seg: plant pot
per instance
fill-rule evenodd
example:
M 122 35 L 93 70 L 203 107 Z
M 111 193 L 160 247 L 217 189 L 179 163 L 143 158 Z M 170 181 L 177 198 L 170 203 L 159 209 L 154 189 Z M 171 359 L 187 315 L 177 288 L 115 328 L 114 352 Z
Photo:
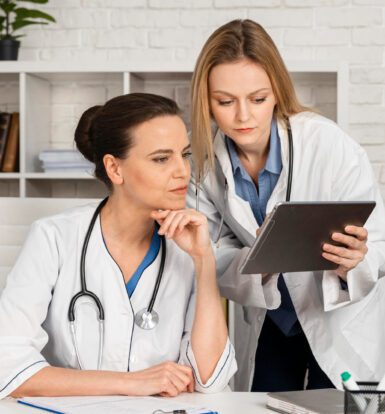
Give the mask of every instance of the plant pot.
M 12 39 L 1 39 L 0 42 L 0 60 L 17 60 L 18 56 L 18 52 L 20 45 L 20 41 Z

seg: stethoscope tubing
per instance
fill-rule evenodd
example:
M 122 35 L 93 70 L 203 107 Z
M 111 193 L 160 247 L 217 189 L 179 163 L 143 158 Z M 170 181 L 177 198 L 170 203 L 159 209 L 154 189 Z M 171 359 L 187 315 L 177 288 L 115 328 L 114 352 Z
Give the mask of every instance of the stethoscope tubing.
M 80 263 L 80 278 L 81 290 L 72 297 L 69 305 L 68 314 L 68 318 L 70 326 L 70 330 L 73 344 L 80 369 L 84 369 L 84 365 L 81 360 L 76 338 L 75 317 L 75 307 L 77 300 L 83 297 L 88 297 L 92 299 L 96 305 L 98 310 L 99 328 L 99 332 L 100 338 L 99 342 L 98 369 L 100 369 L 102 361 L 104 338 L 104 329 L 105 315 L 103 306 L 97 295 L 87 289 L 85 269 L 85 262 L 89 241 L 96 221 L 102 209 L 108 201 L 108 196 L 99 203 L 90 221 L 82 247 Z M 143 329 L 152 329 L 157 325 L 159 317 L 157 313 L 153 310 L 155 304 L 163 274 L 166 257 L 166 244 L 165 237 L 161 235 L 161 261 L 157 277 L 148 307 L 141 311 L 137 312 L 136 316 L 140 314 L 140 318 L 134 317 L 135 323 Z M 145 324 L 136 323 L 145 317 L 152 316 L 152 324 Z

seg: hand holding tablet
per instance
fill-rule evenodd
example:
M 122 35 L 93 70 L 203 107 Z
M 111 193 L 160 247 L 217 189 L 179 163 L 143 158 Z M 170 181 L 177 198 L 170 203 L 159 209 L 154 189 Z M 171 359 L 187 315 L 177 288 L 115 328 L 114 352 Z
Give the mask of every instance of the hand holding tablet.
M 260 233 L 250 250 L 241 269 L 241 273 L 270 273 L 293 272 L 339 269 L 343 277 L 344 269 L 338 264 L 326 259 L 323 255 L 323 245 L 330 245 L 328 253 L 334 255 L 341 253 L 341 249 L 360 241 L 365 236 L 353 229 L 348 232 L 359 240 L 355 240 L 345 233 L 346 226 L 353 226 L 362 227 L 375 206 L 375 201 L 366 201 L 364 202 L 300 202 L 278 203 L 262 225 Z M 336 240 L 332 240 L 333 233 L 341 233 Z M 358 260 L 358 256 L 347 260 Z M 349 263 L 343 263 L 347 269 Z M 338 246 L 337 250 L 334 246 Z

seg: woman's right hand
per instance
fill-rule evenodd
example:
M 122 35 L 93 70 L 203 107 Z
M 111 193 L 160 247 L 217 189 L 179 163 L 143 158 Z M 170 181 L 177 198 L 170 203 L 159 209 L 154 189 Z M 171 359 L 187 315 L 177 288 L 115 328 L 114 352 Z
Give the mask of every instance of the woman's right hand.
M 183 392 L 193 392 L 195 387 L 195 383 L 191 367 L 178 364 L 174 362 L 168 361 L 140 371 L 132 372 L 128 373 L 130 380 L 130 389 L 126 390 L 125 395 L 132 395 L 142 396 L 155 395 L 159 395 L 167 397 L 173 397 L 178 395 Z

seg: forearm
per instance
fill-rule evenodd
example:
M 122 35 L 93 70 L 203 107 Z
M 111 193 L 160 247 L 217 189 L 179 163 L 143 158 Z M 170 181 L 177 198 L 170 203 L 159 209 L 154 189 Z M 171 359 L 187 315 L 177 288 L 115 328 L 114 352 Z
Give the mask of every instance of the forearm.
M 47 396 L 104 395 L 124 394 L 125 395 L 136 395 L 135 387 L 129 377 L 130 373 L 123 372 L 103 371 L 84 371 L 66 368 L 50 367 L 45 367 L 38 372 L 26 381 L 11 394 L 12 397 L 32 396 Z
M 191 335 L 191 344 L 198 367 L 200 376 L 204 383 L 210 378 L 225 347 L 228 335 L 227 327 L 220 296 L 216 281 L 215 268 L 215 257 L 211 251 L 206 256 L 194 260 L 196 273 L 196 302 L 195 315 Z

